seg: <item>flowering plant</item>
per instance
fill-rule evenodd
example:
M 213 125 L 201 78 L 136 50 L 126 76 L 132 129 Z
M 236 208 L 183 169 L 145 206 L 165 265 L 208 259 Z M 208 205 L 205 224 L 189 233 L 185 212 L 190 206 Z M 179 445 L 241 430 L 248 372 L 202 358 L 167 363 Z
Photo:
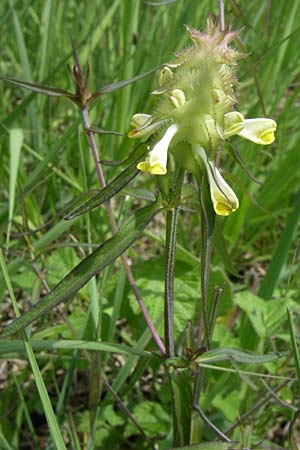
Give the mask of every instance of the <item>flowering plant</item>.
M 216 214 L 226 216 L 235 211 L 239 205 L 236 195 L 223 178 L 213 161 L 218 147 L 227 139 L 236 134 L 261 145 L 271 144 L 275 140 L 276 121 L 267 118 L 245 119 L 243 115 L 233 108 L 237 102 L 234 89 L 236 83 L 235 68 L 237 61 L 242 55 L 228 44 L 236 37 L 237 33 L 228 30 L 220 32 L 215 24 L 209 18 L 207 34 L 186 26 L 189 35 L 193 42 L 192 46 L 180 52 L 172 63 L 164 66 L 160 73 L 158 89 L 153 92 L 158 98 L 153 114 L 134 114 L 131 122 L 134 127 L 127 135 L 132 138 L 146 137 L 152 136 L 153 145 L 149 147 L 149 152 L 145 161 L 140 162 L 137 166 L 139 170 L 156 175 L 166 175 L 169 155 L 178 144 L 187 143 L 190 151 L 179 155 L 177 151 L 173 155 L 180 165 L 192 172 L 199 169 L 194 154 L 200 155 L 207 172 L 213 206 Z

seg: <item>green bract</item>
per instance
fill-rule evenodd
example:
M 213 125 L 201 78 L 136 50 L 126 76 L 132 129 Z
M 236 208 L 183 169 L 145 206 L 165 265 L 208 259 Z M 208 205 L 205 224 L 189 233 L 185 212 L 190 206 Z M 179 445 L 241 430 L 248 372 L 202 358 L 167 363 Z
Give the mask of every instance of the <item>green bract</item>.
M 153 135 L 153 146 L 149 148 L 149 154 L 145 161 L 141 162 L 137 166 L 139 170 L 157 175 L 165 175 L 167 171 L 167 162 L 168 150 L 180 143 L 188 143 L 192 149 L 199 145 L 207 155 L 214 155 L 217 148 L 226 139 L 236 134 L 262 145 L 271 144 L 275 138 L 276 123 L 271 119 L 260 118 L 256 119 L 244 119 L 243 115 L 233 109 L 237 101 L 233 90 L 236 83 L 235 70 L 236 62 L 242 55 L 228 44 L 235 38 L 236 33 L 228 30 L 220 32 L 215 24 L 209 18 L 207 33 L 203 33 L 191 28 L 186 27 L 193 44 L 179 53 L 173 62 L 167 65 L 161 70 L 159 80 L 160 87 L 151 94 L 158 95 L 158 100 L 152 115 L 146 114 L 135 114 L 132 119 L 132 124 L 135 128 L 128 133 L 128 137 L 135 138 Z M 205 166 L 208 172 L 211 196 L 216 214 L 227 216 L 238 208 L 238 199 L 212 162 L 205 158 Z M 227 201 L 220 207 L 220 196 Z

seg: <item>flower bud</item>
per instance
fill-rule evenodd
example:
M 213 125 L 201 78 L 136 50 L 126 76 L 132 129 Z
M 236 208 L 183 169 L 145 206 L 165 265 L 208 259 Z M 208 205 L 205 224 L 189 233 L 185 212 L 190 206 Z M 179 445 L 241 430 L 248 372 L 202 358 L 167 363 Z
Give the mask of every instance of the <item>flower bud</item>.
M 242 114 L 236 111 L 233 111 L 226 114 L 225 113 L 224 120 L 224 137 L 225 139 L 231 136 L 239 133 L 243 128 L 244 118 Z
M 170 94 L 169 99 L 176 109 L 177 108 L 184 106 L 185 102 L 186 101 L 184 92 L 180 89 L 173 89 L 175 90 L 171 91 L 171 96 Z
M 137 113 L 139 114 L 134 114 L 131 119 L 131 123 L 130 121 L 131 126 L 135 127 L 136 128 L 142 127 L 150 124 L 152 120 L 151 121 L 152 117 L 150 114 L 143 114 Z
M 171 69 L 167 66 L 166 66 L 160 71 L 159 82 L 160 87 L 162 87 L 169 83 L 172 79 L 173 77 L 173 73 Z

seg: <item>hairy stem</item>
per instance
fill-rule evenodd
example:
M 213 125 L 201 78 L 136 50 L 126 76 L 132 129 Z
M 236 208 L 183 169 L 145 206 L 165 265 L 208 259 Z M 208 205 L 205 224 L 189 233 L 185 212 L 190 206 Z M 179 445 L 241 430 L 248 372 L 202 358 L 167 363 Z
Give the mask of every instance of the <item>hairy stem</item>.
M 165 355 L 166 351 L 164 345 L 159 336 L 146 308 L 138 289 L 134 278 L 131 270 L 128 264 L 127 257 L 123 254 L 121 258 L 129 283 L 132 289 L 137 300 L 145 320 L 150 330 L 154 340 L 163 355 Z M 101 189 L 105 188 L 106 185 L 104 176 L 102 170 L 95 141 L 93 132 L 90 129 L 90 123 L 89 116 L 87 108 L 83 108 L 82 113 L 84 126 L 87 134 L 89 143 L 91 148 L 98 179 Z M 110 224 L 113 234 L 117 233 L 117 227 L 110 202 L 106 201 L 104 205 L 107 213 Z
M 165 307 L 164 312 L 165 318 L 164 322 L 165 326 L 165 333 L 166 353 L 168 357 L 172 357 L 175 355 L 174 338 L 174 275 L 176 251 L 176 239 L 178 219 L 180 207 L 175 207 L 167 212 L 166 233 L 166 259 L 165 282 Z
M 165 280 L 165 300 L 164 317 L 165 335 L 166 353 L 169 358 L 175 355 L 174 338 L 174 284 L 175 270 L 176 248 L 176 240 L 178 220 L 180 209 L 180 199 L 183 181 L 184 170 L 178 169 L 175 175 L 174 180 L 173 187 L 170 191 L 170 196 L 169 201 L 172 208 L 167 212 L 166 229 L 166 257 Z

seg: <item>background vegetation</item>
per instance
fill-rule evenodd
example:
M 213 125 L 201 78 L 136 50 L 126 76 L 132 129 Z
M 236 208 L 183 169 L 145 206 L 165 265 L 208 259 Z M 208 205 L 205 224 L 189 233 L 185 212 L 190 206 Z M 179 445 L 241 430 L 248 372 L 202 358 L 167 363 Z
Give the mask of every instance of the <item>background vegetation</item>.
M 297 348 L 299 324 L 299 183 L 300 179 L 299 148 L 299 119 L 300 1 L 268 0 L 226 0 L 224 21 L 235 30 L 241 29 L 240 40 L 234 44 L 248 54 L 240 63 L 238 73 L 240 111 L 247 117 L 272 117 L 279 124 L 275 143 L 268 147 L 259 147 L 238 138 L 233 143 L 239 150 L 249 170 L 262 184 L 255 184 L 224 148 L 221 158 L 224 174 L 240 198 L 241 208 L 229 218 L 219 218 L 217 224 L 224 236 L 230 259 L 213 254 L 210 293 L 217 286 L 224 289 L 213 337 L 213 347 L 231 347 L 263 354 L 273 351 L 284 352 L 282 357 L 264 366 L 238 366 L 233 362 L 214 364 L 221 370 L 207 369 L 201 407 L 216 426 L 246 448 L 297 448 L 297 411 L 299 407 L 299 393 Z M 38 367 L 34 365 L 34 354 L 29 365 L 21 340 L 10 346 L 0 344 L 0 419 L 0 449 L 53 449 L 62 438 L 69 449 L 154 449 L 154 442 L 161 450 L 172 448 L 172 428 L 170 395 L 166 375 L 159 361 L 142 350 L 156 350 L 128 284 L 121 264 L 118 260 L 98 277 L 93 278 L 69 305 L 61 305 L 32 326 L 34 340 L 43 340 L 43 345 L 34 349 Z M 67 100 L 41 96 L 1 83 L 0 221 L 2 246 L 17 305 L 24 312 L 51 288 L 96 246 L 111 235 L 104 207 L 72 221 L 63 221 L 65 205 L 80 194 L 98 188 L 95 170 L 78 108 Z M 72 64 L 70 33 L 75 41 L 82 66 L 90 63 L 92 89 L 137 75 L 172 59 L 172 54 L 189 43 L 183 24 L 204 30 L 208 12 L 218 15 L 217 0 L 180 0 L 169 2 L 126 0 L 61 1 L 56 0 L 0 2 L 1 59 L 0 73 L 29 81 L 37 81 L 73 90 L 65 65 Z M 176 274 L 175 330 L 179 355 L 186 347 L 184 331 L 188 320 L 197 321 L 200 294 L 199 263 L 200 237 L 198 212 L 189 210 L 180 214 Z M 129 252 L 132 270 L 152 318 L 162 335 L 164 240 L 164 215 L 158 215 Z M 154 101 L 149 92 L 158 84 L 156 74 L 100 98 L 91 109 L 91 121 L 99 127 L 127 133 L 133 112 L 150 112 Z M 117 222 L 122 223 L 129 213 L 155 192 L 155 181 L 148 175 L 139 175 L 112 203 Z M 101 135 L 96 138 L 103 160 L 122 160 L 133 146 L 127 137 Z M 97 342 L 101 340 L 130 347 L 128 353 L 95 351 L 77 342 L 71 349 L 60 348 L 67 339 Z M 0 280 L 1 298 L 1 322 L 6 323 L 15 317 L 3 275 Z M 37 390 L 33 375 L 39 381 L 44 380 L 57 421 L 55 425 L 45 390 Z M 216 436 L 205 423 L 202 428 L 202 441 L 212 441 Z M 106 180 L 112 179 L 122 166 L 105 166 Z M 260 373 L 252 376 L 242 371 Z

